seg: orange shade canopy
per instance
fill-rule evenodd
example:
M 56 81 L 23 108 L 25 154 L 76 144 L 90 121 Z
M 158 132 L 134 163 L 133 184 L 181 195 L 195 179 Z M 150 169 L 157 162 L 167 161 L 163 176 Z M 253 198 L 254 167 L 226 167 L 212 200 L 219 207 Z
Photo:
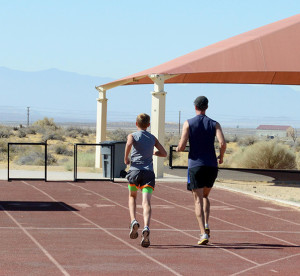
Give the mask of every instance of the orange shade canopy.
M 259 84 L 279 84 L 300 85 L 300 14 L 264 26 L 230 38 L 200 49 L 157 66 L 109 83 L 96 87 L 99 89 L 103 89 L 107 90 L 120 85 L 149 84 L 153 82 L 149 76 L 159 74 L 169 75 L 164 83 L 236 83 Z

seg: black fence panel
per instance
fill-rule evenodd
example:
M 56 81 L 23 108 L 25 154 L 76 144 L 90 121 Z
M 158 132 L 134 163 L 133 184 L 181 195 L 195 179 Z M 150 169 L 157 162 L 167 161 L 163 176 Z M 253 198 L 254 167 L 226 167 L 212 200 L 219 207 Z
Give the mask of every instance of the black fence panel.
M 187 169 L 187 166 L 173 166 L 173 152 L 176 152 L 176 149 L 177 145 L 170 145 L 169 158 L 169 168 L 172 169 Z M 185 152 L 189 152 L 189 146 L 186 146 L 185 150 L 183 151 Z
M 17 143 L 9 142 L 8 145 L 8 155 L 7 153 L 8 159 L 8 181 L 17 180 L 42 180 L 47 181 L 47 142 L 43 143 Z M 31 177 L 30 178 L 18 177 L 20 178 L 12 177 L 10 175 L 10 155 L 11 147 L 16 145 L 23 146 L 44 146 L 44 177 L 40 178 L 39 177 L 35 178 Z
M 74 181 L 105 181 L 109 180 L 113 182 L 114 182 L 114 170 L 115 162 L 114 158 L 115 154 L 115 146 L 114 144 L 98 143 L 93 144 L 81 143 L 78 143 L 74 144 Z M 90 146 L 97 147 L 101 147 L 105 145 L 106 147 L 110 147 L 111 162 L 110 167 L 110 174 L 109 178 L 96 178 L 98 179 L 92 178 L 79 178 L 78 175 L 78 146 L 83 146 L 92 147 Z

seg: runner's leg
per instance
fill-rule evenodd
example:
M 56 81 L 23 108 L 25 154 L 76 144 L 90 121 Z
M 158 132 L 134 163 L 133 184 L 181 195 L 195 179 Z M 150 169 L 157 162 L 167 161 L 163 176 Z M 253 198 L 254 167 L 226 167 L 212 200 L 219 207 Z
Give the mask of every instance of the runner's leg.
M 204 219 L 203 202 L 203 188 L 198 188 L 200 189 L 196 189 L 192 190 L 194 197 L 195 209 L 195 213 L 199 226 L 200 230 L 200 234 L 203 235 L 205 232 L 204 223 Z
M 148 227 L 150 226 L 151 212 L 152 212 L 151 207 L 151 199 L 152 193 L 144 192 L 142 194 L 143 198 L 142 199 L 143 212 L 144 222 L 144 227 L 148 226 Z
M 136 219 L 136 205 L 137 191 L 133 191 L 129 190 L 129 210 L 130 214 L 131 222 Z
M 203 202 L 204 216 L 204 220 L 205 224 L 208 224 L 210 212 L 210 202 L 208 196 L 211 190 L 211 188 L 209 188 L 205 187 L 203 190 Z

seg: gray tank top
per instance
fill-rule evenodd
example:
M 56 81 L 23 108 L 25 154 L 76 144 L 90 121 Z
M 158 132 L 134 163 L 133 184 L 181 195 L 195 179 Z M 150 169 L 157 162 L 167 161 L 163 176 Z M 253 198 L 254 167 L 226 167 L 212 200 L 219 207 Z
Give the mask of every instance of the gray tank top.
M 154 136 L 150 133 L 144 130 L 139 130 L 139 131 L 132 133 L 133 139 L 134 140 L 131 152 L 131 163 L 130 170 L 149 170 L 153 171 L 153 151 L 155 143 L 155 136 Z

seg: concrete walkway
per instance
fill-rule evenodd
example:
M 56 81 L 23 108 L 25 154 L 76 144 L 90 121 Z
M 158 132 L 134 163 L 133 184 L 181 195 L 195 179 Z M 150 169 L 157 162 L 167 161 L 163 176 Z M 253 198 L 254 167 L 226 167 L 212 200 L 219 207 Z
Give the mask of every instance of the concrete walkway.
M 269 171 L 255 170 L 245 170 L 239 169 L 235 170 L 223 169 L 219 169 L 218 181 L 229 181 L 252 182 L 284 183 L 289 183 L 300 184 L 300 172 Z M 159 180 L 166 181 L 186 181 L 187 173 L 187 169 L 170 169 L 166 166 L 164 172 L 164 178 Z M 26 170 L 10 170 L 10 177 L 15 178 L 44 178 L 44 171 Z M 48 171 L 47 174 L 47 180 L 54 181 L 52 180 L 72 181 L 74 178 L 74 172 Z M 102 174 L 96 173 L 88 173 L 78 172 L 77 178 L 96 179 L 103 178 Z M 7 180 L 8 176 L 7 169 L 0 169 L 0 180 Z

